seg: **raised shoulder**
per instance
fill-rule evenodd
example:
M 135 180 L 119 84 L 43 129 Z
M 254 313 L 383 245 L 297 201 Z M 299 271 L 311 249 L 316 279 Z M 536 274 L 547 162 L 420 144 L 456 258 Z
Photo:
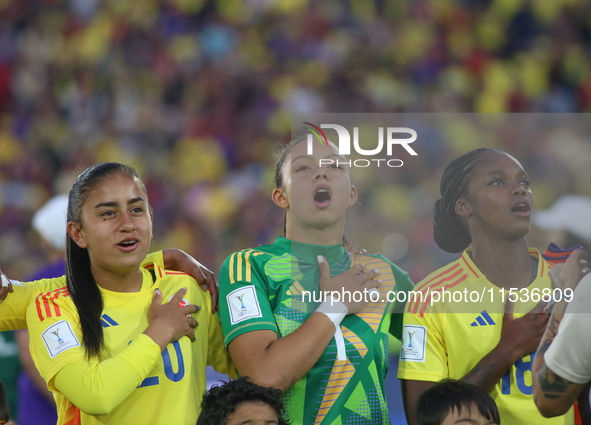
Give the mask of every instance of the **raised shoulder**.
M 252 281 L 252 277 L 253 267 L 263 270 L 264 266 L 270 259 L 275 256 L 271 253 L 256 249 L 244 249 L 246 250 L 239 251 L 229 256 L 225 261 L 220 274 L 220 281 L 227 281 L 231 284 L 238 282 L 243 282 L 247 283 Z
M 459 259 L 442 267 L 429 275 L 414 287 L 412 290 L 421 296 L 416 296 L 409 300 L 406 307 L 405 313 L 419 314 L 422 315 L 425 311 L 430 299 L 430 293 L 444 290 L 449 291 L 463 290 L 464 286 L 470 282 L 469 276 L 478 277 L 479 272 L 461 257 Z
M 158 284 L 163 292 L 167 294 L 165 301 L 180 289 L 186 287 L 188 290 L 186 297 L 190 303 L 200 305 L 206 312 L 211 313 L 211 296 L 209 291 L 203 291 L 196 280 L 191 276 L 182 272 L 171 270 L 162 270 L 162 277 L 159 278 Z

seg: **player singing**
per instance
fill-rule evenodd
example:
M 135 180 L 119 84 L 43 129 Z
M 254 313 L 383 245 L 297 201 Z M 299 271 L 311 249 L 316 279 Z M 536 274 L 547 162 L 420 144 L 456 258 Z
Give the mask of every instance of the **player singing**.
M 29 328 L 31 352 L 36 365 L 55 397 L 59 416 L 58 424 L 111 424 L 158 423 L 195 424 L 198 416 L 201 398 L 205 390 L 205 368 L 210 363 L 219 371 L 234 375 L 233 365 L 226 354 L 217 317 L 212 314 L 210 295 L 202 291 L 194 279 L 182 273 L 165 270 L 155 261 L 144 263 L 152 238 L 152 216 L 145 187 L 134 169 L 117 163 L 102 163 L 89 168 L 78 177 L 69 194 L 68 214 L 67 275 L 60 278 L 37 281 L 15 289 L 0 305 L 0 330 L 24 326 L 22 313 L 32 294 L 39 294 L 26 308 L 26 324 Z
M 380 255 L 350 256 L 342 245 L 346 210 L 357 202 L 357 190 L 351 183 L 349 169 L 333 144 L 314 145 L 312 155 L 308 154 L 305 135 L 293 141 L 282 153 L 276 167 L 275 188 L 271 196 L 275 204 L 285 211 L 285 237 L 278 237 L 273 244 L 240 251 L 227 258 L 220 273 L 220 317 L 224 330 L 225 342 L 240 374 L 249 376 L 257 384 L 281 389 L 288 416 L 295 424 L 324 424 L 343 423 L 376 424 L 390 423 L 384 393 L 384 381 L 388 367 L 388 331 L 400 334 L 401 322 L 391 318 L 394 305 L 386 300 L 387 291 L 406 291 L 413 286 L 406 273 Z M 335 302 L 332 308 L 330 300 L 316 304 L 305 294 L 319 294 L 320 290 L 346 291 L 363 293 L 377 286 L 380 296 L 366 302 L 350 300 Z M 320 164 L 321 159 L 339 160 L 329 164 Z
M 448 252 L 462 254 L 460 258 L 426 277 L 414 289 L 424 293 L 438 291 L 475 291 L 488 294 L 480 304 L 468 300 L 434 303 L 432 307 L 427 299 L 410 302 L 405 308 L 402 350 L 398 376 L 401 380 L 408 424 L 416 425 L 415 404 L 422 392 L 443 378 L 459 379 L 477 385 L 491 394 L 498 406 L 503 424 L 570 424 L 573 420 L 572 410 L 565 416 L 547 420 L 539 414 L 533 400 L 531 368 L 535 353 L 548 320 L 548 314 L 540 314 L 546 303 L 525 300 L 524 295 L 550 287 L 549 266 L 536 249 L 528 248 L 526 236 L 529 231 L 534 200 L 528 176 L 518 161 L 504 152 L 482 148 L 468 153 L 451 162 L 443 173 L 440 186 L 442 198 L 436 202 L 434 216 L 434 238 L 439 247 Z M 510 288 L 517 288 L 521 297 L 516 303 L 506 302 Z M 414 333 L 410 347 L 408 333 Z

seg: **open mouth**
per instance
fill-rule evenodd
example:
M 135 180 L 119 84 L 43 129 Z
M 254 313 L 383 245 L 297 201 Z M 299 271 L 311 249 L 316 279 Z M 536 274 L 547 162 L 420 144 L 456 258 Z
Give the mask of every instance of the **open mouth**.
M 316 193 L 314 197 L 314 201 L 320 203 L 331 200 L 328 190 L 324 189 L 319 189 Z
M 529 203 L 527 202 L 521 202 L 517 204 L 511 209 L 511 212 L 516 213 L 522 215 L 528 215 L 530 212 L 531 208 Z
M 331 194 L 329 188 L 325 186 L 325 187 L 319 186 L 313 196 L 313 201 L 315 205 L 320 208 L 326 208 L 331 202 Z
M 140 242 L 134 239 L 130 239 L 120 242 L 120 243 L 116 245 L 121 249 L 125 251 L 129 251 L 134 249 L 137 245 Z

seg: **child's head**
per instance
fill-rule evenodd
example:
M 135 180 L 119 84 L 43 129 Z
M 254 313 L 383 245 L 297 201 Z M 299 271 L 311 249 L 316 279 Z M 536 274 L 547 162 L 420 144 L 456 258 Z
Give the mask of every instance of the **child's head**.
M 7 399 L 3 384 L 0 381 L 0 424 L 12 425 L 12 422 L 8 420 L 10 417 L 10 413 Z
M 203 396 L 202 409 L 196 425 L 234 425 L 245 423 L 256 425 L 285 425 L 289 423 L 283 418 L 284 407 L 280 399 L 280 390 L 268 388 L 252 383 L 248 377 L 240 377 L 239 379 L 227 382 L 220 386 L 214 386 Z
M 452 380 L 444 380 L 429 388 L 421 395 L 417 402 L 417 425 L 500 425 L 500 416 L 495 402 L 487 392 L 477 386 L 460 381 Z

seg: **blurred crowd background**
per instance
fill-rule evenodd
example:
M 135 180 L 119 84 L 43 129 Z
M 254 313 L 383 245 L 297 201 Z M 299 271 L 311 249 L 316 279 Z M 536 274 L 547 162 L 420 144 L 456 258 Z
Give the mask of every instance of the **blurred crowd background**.
M 11 276 L 26 276 L 44 257 L 33 234 L 29 232 L 32 213 L 54 193 L 66 193 L 77 174 L 93 163 L 111 160 L 135 165 L 146 183 L 155 215 L 155 248 L 176 247 L 186 250 L 216 272 L 229 252 L 272 241 L 281 229 L 282 216 L 270 202 L 273 153 L 291 138 L 290 114 L 324 112 L 463 112 L 486 113 L 536 112 L 553 113 L 584 112 L 591 108 L 591 4 L 582 0 L 420 0 L 391 2 L 380 0 L 141 0 L 0 0 L 0 260 Z M 402 201 L 420 195 L 430 206 L 438 196 L 438 181 L 444 166 L 454 157 L 478 146 L 501 147 L 515 155 L 534 176 L 534 190 L 548 183 L 537 206 L 548 206 L 558 193 L 584 191 L 590 173 L 580 155 L 588 155 L 589 139 L 580 140 L 582 154 L 572 155 L 576 142 L 565 157 L 532 136 L 507 143 L 507 130 L 487 139 L 476 131 L 460 142 L 456 131 L 436 139 L 437 148 L 427 148 L 420 139 L 414 145 L 423 160 L 398 170 L 396 187 L 386 191 Z M 437 252 L 415 265 L 411 260 L 435 249 L 429 235 L 430 211 L 399 207 L 390 215 L 412 241 L 405 263 L 417 281 L 437 266 Z M 386 216 L 397 202 L 382 202 Z
M 9 277 L 24 278 L 46 260 L 30 224 L 33 212 L 54 194 L 66 193 L 79 172 L 96 162 L 115 161 L 135 166 L 146 184 L 155 218 L 154 248 L 182 248 L 217 273 L 225 257 L 235 250 L 272 242 L 282 229 L 283 216 L 270 200 L 275 152 L 300 131 L 290 125 L 293 113 L 507 113 L 512 117 L 483 127 L 467 116 L 417 139 L 413 146 L 419 155 L 400 169 L 359 173 L 363 207 L 379 215 L 366 232 L 352 234 L 357 242 L 371 251 L 388 251 L 388 246 L 406 242 L 406 250 L 394 250 L 391 256 L 417 282 L 451 258 L 436 247 L 432 238 L 431 214 L 443 168 L 455 157 L 480 146 L 501 148 L 516 156 L 530 173 L 537 208 L 548 208 L 561 193 L 591 194 L 591 131 L 585 128 L 586 115 L 578 115 L 575 132 L 569 124 L 572 114 L 591 111 L 591 3 L 583 0 L 151 0 L 0 0 L 0 264 Z M 519 112 L 551 113 L 560 124 L 537 128 L 520 125 Z M 540 247 L 548 241 L 534 229 L 530 243 Z M 376 223 L 395 230 L 383 232 Z

